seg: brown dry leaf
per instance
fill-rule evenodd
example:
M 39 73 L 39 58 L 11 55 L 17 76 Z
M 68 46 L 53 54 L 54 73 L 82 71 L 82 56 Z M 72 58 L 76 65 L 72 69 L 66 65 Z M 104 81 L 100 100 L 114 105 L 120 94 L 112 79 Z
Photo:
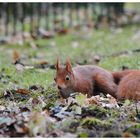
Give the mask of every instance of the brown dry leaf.
M 122 135 L 123 135 L 123 137 L 127 138 L 134 137 L 134 135 L 128 132 L 124 132 Z
M 66 100 L 61 97 L 60 96 L 59 102 L 62 104 L 66 104 Z
M 38 62 L 35 66 L 35 68 L 39 68 L 44 69 L 48 67 L 49 67 L 49 63 L 46 61 L 42 61 Z
M 24 134 L 28 133 L 29 129 L 28 130 L 27 124 L 22 125 L 24 126 L 20 126 L 16 124 L 14 126 L 17 132 L 19 133 L 23 133 Z
M 107 96 L 109 100 L 109 103 L 112 104 L 117 104 L 117 100 L 115 98 L 108 94 Z
M 23 89 L 19 89 L 15 90 L 16 93 L 23 94 L 29 94 L 31 92 L 29 90 Z
M 57 31 L 58 35 L 64 35 L 68 33 L 68 29 L 60 29 Z
M 86 100 L 88 104 L 93 104 L 100 105 L 100 104 L 96 97 L 90 97 L 92 98 L 87 98 Z
M 46 61 L 42 61 L 38 63 L 41 65 L 47 65 L 49 63 Z
M 20 60 L 20 55 L 18 51 L 16 50 L 14 50 L 13 53 L 13 63 L 14 63 Z

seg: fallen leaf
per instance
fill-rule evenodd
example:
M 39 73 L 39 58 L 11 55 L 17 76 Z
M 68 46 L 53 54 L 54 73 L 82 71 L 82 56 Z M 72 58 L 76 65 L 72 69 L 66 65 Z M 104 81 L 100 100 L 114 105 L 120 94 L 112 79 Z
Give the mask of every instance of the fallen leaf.
M 13 53 L 13 62 L 14 64 L 18 61 L 20 60 L 20 55 L 18 51 L 16 50 L 14 50 Z
M 27 123 L 26 125 L 24 124 L 20 125 L 16 124 L 14 124 L 14 126 L 17 132 L 20 133 L 26 133 L 24 134 L 28 133 L 29 129 L 28 131 Z
M 59 29 L 57 32 L 58 35 L 64 35 L 68 33 L 68 29 L 64 29 L 66 28 L 62 29 Z
M 92 98 L 87 98 L 86 100 L 88 104 L 93 104 L 100 105 L 99 101 L 94 97 L 90 97 Z
M 15 90 L 16 93 L 25 94 L 29 94 L 31 92 L 29 90 L 23 89 L 19 89 Z
M 134 135 L 133 134 L 128 132 L 125 132 L 121 135 L 126 138 L 134 137 Z

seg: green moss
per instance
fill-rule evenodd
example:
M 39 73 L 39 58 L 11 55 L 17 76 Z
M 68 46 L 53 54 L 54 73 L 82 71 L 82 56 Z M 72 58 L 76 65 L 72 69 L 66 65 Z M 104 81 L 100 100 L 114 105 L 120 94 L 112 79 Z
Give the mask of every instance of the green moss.
M 93 106 L 89 106 L 88 108 L 83 108 L 82 111 L 82 115 L 85 116 L 91 116 L 99 118 L 103 118 L 107 116 L 107 114 L 111 113 L 106 109 L 105 109 L 102 107 L 94 105 L 91 105 Z
M 87 138 L 88 136 L 89 135 L 85 132 L 81 133 L 77 136 L 80 138 Z
M 46 105 L 44 108 L 45 109 L 50 109 L 48 108 L 54 106 L 56 101 L 58 98 L 58 89 L 57 91 L 56 87 L 51 86 L 50 85 L 44 93 L 44 95 L 46 99 L 45 101 Z
M 62 122 L 60 122 L 59 126 L 58 124 L 59 129 L 63 130 L 65 132 L 75 133 L 77 129 L 77 127 L 78 127 L 80 123 L 78 122 L 80 121 L 73 118 L 69 117 L 70 118 L 64 118 Z M 60 126 L 61 126 L 61 127 L 60 128 Z
M 81 124 L 85 127 L 89 128 L 90 129 L 94 128 L 99 129 L 104 128 L 105 129 L 109 129 L 111 127 L 111 123 L 110 123 L 106 121 L 100 120 L 96 118 L 92 117 L 88 117 L 84 119 L 83 119 Z

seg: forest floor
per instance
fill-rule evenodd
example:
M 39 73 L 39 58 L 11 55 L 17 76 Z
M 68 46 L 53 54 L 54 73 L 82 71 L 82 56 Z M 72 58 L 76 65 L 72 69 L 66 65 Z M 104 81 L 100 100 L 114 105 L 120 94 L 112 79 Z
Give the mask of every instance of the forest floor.
M 74 97 L 69 98 L 65 101 L 58 98 L 58 91 L 54 82 L 55 70 L 54 66 L 59 55 L 63 65 L 69 55 L 73 66 L 80 64 L 82 65 L 87 64 L 98 65 L 110 71 L 122 70 L 127 68 L 132 69 L 140 69 L 140 27 L 135 25 L 122 28 L 114 29 L 100 29 L 96 30 L 85 28 L 80 29 L 82 30 L 71 30 L 65 35 L 58 35 L 50 39 L 42 39 L 34 40 L 27 38 L 26 42 L 23 46 L 21 39 L 15 39 L 17 42 L 12 41 L 7 44 L 1 44 L 0 47 L 0 137 L 140 137 L 140 104 L 133 101 L 127 100 L 118 103 L 116 100 L 109 96 L 105 97 L 102 95 L 94 97 L 90 101 L 83 95 L 79 93 Z M 95 97 L 98 103 L 94 102 Z

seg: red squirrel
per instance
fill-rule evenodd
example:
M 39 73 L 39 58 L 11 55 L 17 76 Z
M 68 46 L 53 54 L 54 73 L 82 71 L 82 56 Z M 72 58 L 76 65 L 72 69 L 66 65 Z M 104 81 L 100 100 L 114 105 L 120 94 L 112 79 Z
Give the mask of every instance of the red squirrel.
M 113 75 L 108 71 L 100 67 L 91 65 L 77 66 L 73 68 L 72 69 L 71 63 L 69 58 L 67 58 L 66 62 L 66 66 L 61 66 L 60 61 L 61 60 L 57 59 L 56 68 L 56 76 L 54 79 L 59 90 L 60 94 L 63 98 L 67 98 L 69 97 L 71 93 L 78 92 L 89 95 L 87 96 L 89 97 L 99 94 L 101 92 L 105 94 L 109 94 L 116 98 L 117 86 L 117 85 L 114 81 Z
M 77 66 L 73 68 L 72 69 L 71 63 L 69 57 L 66 62 L 66 67 L 61 66 L 60 63 L 59 59 L 57 60 L 56 69 L 57 70 L 56 75 L 55 81 L 62 97 L 65 98 L 69 97 L 71 93 L 75 92 L 79 92 L 83 93 L 88 94 L 88 97 L 99 94 L 101 92 L 103 93 L 112 95 L 114 97 L 119 100 L 124 99 L 129 99 L 140 100 L 140 70 L 128 70 L 113 72 L 111 73 L 97 66 L 89 65 L 81 66 Z

